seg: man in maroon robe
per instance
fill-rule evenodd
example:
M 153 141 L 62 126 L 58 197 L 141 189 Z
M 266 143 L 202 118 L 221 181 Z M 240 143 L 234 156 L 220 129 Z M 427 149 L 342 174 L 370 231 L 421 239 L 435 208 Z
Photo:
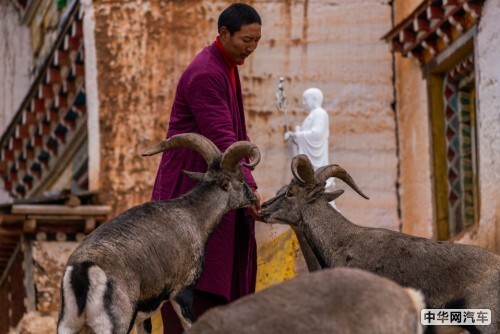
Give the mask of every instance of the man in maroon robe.
M 220 14 L 218 22 L 218 35 L 215 42 L 201 51 L 183 73 L 179 81 L 171 113 L 167 138 L 181 133 L 196 132 L 210 139 L 223 152 L 236 141 L 249 140 L 247 135 L 240 82 L 237 65 L 241 65 L 244 61 L 256 48 L 261 36 L 261 20 L 259 14 L 249 5 L 237 3 L 229 7 Z M 223 218 L 208 243 L 205 254 L 205 263 L 201 277 L 195 289 L 193 306 L 197 317 L 209 308 L 217 305 L 224 304 L 255 291 L 256 265 L 256 244 L 254 232 L 254 218 L 259 216 L 260 203 L 256 203 L 252 209 L 228 212 Z M 184 194 L 195 186 L 195 182 L 182 173 L 182 170 L 204 172 L 207 168 L 205 160 L 197 153 L 184 147 L 164 152 L 157 175 L 151 200 L 164 200 L 178 197 Z M 170 304 L 166 303 L 162 310 L 164 333 L 182 333 L 182 327 Z M 242 166 L 246 181 L 253 189 L 260 202 L 256 184 L 249 169 Z

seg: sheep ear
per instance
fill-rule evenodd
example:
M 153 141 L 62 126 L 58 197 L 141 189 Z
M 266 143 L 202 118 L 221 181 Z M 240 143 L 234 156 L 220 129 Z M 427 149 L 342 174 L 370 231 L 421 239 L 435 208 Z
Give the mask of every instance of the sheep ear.
M 184 170 L 182 170 L 182 173 L 189 177 L 189 178 L 198 182 L 200 182 L 204 181 L 205 177 L 205 173 L 193 172 L 188 171 Z
M 325 192 L 324 195 L 328 202 L 330 202 L 336 199 L 344 193 L 344 191 L 343 189 L 339 189 L 332 192 Z
M 308 192 L 306 196 L 306 202 L 309 203 L 314 201 L 322 197 L 325 191 L 325 188 L 323 187 L 315 187 L 315 188 Z
M 228 191 L 230 185 L 230 181 L 226 179 L 222 179 L 219 184 L 222 189 L 226 191 Z

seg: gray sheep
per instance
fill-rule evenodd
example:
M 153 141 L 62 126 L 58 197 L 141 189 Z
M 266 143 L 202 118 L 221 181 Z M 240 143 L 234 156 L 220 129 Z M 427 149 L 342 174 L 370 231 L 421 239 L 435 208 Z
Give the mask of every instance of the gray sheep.
M 325 179 L 336 177 L 344 181 L 362 196 L 367 198 L 361 191 L 347 172 L 337 165 L 331 165 L 320 168 L 315 173 L 308 158 L 304 155 L 297 155 L 292 162 L 292 173 L 294 177 L 290 184 L 279 191 L 276 196 L 262 205 L 262 217 L 268 223 L 277 223 L 290 225 L 303 234 L 323 269 L 342 266 L 366 270 L 393 280 L 403 286 L 417 289 L 423 292 L 428 308 L 471 309 L 490 309 L 492 313 L 492 324 L 488 326 L 474 326 L 467 329 L 472 333 L 500 333 L 500 257 L 480 247 L 421 238 L 381 228 L 371 228 L 355 225 L 344 217 L 327 202 L 336 196 L 324 192 Z
M 172 148 L 185 147 L 195 150 L 205 158 L 209 169 L 205 174 L 185 172 L 202 182 L 186 195 L 167 201 L 148 202 L 129 209 L 100 226 L 84 239 L 68 260 L 61 284 L 61 306 L 58 323 L 58 334 L 79 333 L 83 330 L 99 333 L 129 333 L 136 322 L 137 334 L 151 332 L 150 316 L 166 301 L 170 300 L 184 327 L 188 328 L 195 319 L 192 308 L 192 292 L 202 270 L 205 248 L 207 241 L 216 228 L 223 214 L 230 210 L 250 206 L 256 199 L 251 188 L 246 183 L 239 164 L 242 157 L 251 156 L 254 160 L 245 166 L 255 167 L 260 160 L 260 153 L 256 145 L 243 141 L 234 143 L 222 154 L 213 143 L 201 135 L 191 133 L 174 136 L 158 144 L 142 155 L 153 155 Z
M 246 296 L 230 304 L 212 309 L 202 315 L 186 334 L 259 334 L 263 333 L 284 334 L 320 333 L 339 334 L 349 333 L 354 334 L 413 334 L 422 333 L 423 328 L 419 322 L 420 309 L 424 307 L 422 294 L 412 289 L 402 287 L 390 280 L 359 269 L 345 268 L 335 268 L 302 275 L 265 289 L 252 295 Z

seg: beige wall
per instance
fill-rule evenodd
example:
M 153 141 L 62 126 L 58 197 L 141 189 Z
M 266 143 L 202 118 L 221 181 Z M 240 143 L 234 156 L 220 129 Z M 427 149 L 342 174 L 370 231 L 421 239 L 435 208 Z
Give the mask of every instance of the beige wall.
M 395 55 L 396 97 L 400 167 L 399 192 L 401 200 L 401 210 L 402 232 L 425 237 L 433 237 L 434 233 L 432 210 L 431 157 L 431 143 L 426 82 L 422 77 L 422 73 L 419 65 L 416 60 L 403 58 L 398 54 Z
M 431 139 L 430 135 L 427 90 L 426 82 L 422 75 L 421 67 L 415 59 L 402 58 L 398 52 L 395 56 L 395 76 L 396 98 L 397 130 L 399 149 L 400 176 L 398 181 L 400 186 L 399 191 L 401 202 L 401 228 L 402 232 L 424 237 L 434 237 L 434 226 L 432 213 L 431 154 Z M 394 2 L 394 24 L 399 23 L 411 13 L 421 2 L 420 0 L 402 0 Z
M 401 202 L 401 232 L 424 237 L 434 237 L 434 228 L 432 212 L 432 198 L 430 174 L 432 165 L 430 160 L 431 154 L 431 140 L 430 136 L 427 91 L 426 81 L 422 77 L 420 65 L 415 59 L 402 58 L 400 53 L 394 54 L 397 128 L 400 170 L 399 179 L 399 194 Z M 393 6 L 394 25 L 396 25 L 409 15 L 422 1 L 418 0 L 395 0 Z

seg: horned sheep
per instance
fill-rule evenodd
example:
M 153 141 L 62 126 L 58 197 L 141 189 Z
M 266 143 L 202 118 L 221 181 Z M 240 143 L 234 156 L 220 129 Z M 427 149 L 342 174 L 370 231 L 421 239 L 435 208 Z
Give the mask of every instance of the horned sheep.
M 320 333 L 383 334 L 413 334 L 422 333 L 423 328 L 419 321 L 420 309 L 424 307 L 423 296 L 413 289 L 402 287 L 390 280 L 359 269 L 343 268 L 321 270 L 310 274 L 301 274 L 287 281 L 267 288 L 252 295 L 246 296 L 228 305 L 217 307 L 208 311 L 199 318 L 186 334 L 230 334 L 234 333 L 247 334 L 271 333 L 276 334 Z
M 239 164 L 241 159 L 248 156 L 253 157 L 253 162 L 243 164 L 253 168 L 260 160 L 260 154 L 256 145 L 243 141 L 234 143 L 222 154 L 213 143 L 201 135 L 191 133 L 174 136 L 161 142 L 142 155 L 152 155 L 171 148 L 186 147 L 195 150 L 203 156 L 209 168 L 204 175 L 192 174 L 198 179 L 203 175 L 203 180 L 189 193 L 173 200 L 148 202 L 129 209 L 100 226 L 84 239 L 68 260 L 61 283 L 61 305 L 58 323 L 58 334 L 79 333 L 83 330 L 98 333 L 129 333 L 136 322 L 136 333 L 151 333 L 150 317 L 166 300 L 170 300 L 184 327 L 189 328 L 195 319 L 192 309 L 192 295 L 194 287 L 201 273 L 206 243 L 224 213 L 230 210 L 250 206 L 256 199 L 251 188 L 246 183 Z
M 262 204 L 262 217 L 268 223 L 288 224 L 303 234 L 323 269 L 342 266 L 363 269 L 393 280 L 403 286 L 418 289 L 424 294 L 426 303 L 429 308 L 473 309 L 490 309 L 492 313 L 492 324 L 488 326 L 478 326 L 466 328 L 472 333 L 500 333 L 500 256 L 477 246 L 460 244 L 417 237 L 386 229 L 364 227 L 351 223 L 327 202 L 340 194 L 325 193 L 325 180 L 332 176 L 342 180 L 362 196 L 367 198 L 346 171 L 337 165 L 324 166 L 315 172 L 307 156 L 299 155 L 292 160 L 292 173 L 294 177 L 290 183 L 279 191 L 275 197 Z

